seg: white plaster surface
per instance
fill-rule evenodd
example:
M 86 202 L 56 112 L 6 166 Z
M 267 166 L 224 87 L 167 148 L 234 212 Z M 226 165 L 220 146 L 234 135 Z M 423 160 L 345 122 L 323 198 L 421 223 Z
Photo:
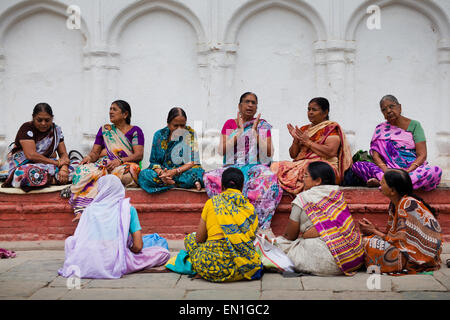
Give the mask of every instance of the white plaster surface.
M 87 152 L 100 125 L 108 121 L 108 107 L 114 99 L 126 99 L 132 106 L 132 123 L 143 128 L 146 138 L 144 168 L 148 163 L 153 133 L 164 126 L 169 108 L 180 105 L 188 112 L 188 124 L 211 134 L 200 145 L 217 144 L 212 132 L 220 130 L 225 120 L 236 115 L 239 96 L 247 90 L 258 94 L 260 112 L 273 126 L 276 151 L 275 160 L 288 160 L 291 139 L 286 128 L 287 123 L 302 125 L 307 123 L 306 108 L 308 101 L 315 96 L 326 96 L 331 102 L 331 119 L 339 122 L 347 133 L 354 152 L 360 149 L 367 150 L 374 127 L 383 120 L 377 103 L 384 94 L 396 95 L 403 107 L 403 114 L 421 122 L 427 137 L 429 162 L 444 166 L 444 178 L 450 179 L 450 128 L 450 6 L 448 0 L 381 0 L 377 1 L 349 0 L 207 0 L 139 0 L 1 0 L 0 5 L 0 153 L 4 159 L 6 146 L 13 140 L 19 126 L 30 118 L 35 103 L 46 101 L 53 107 L 56 123 L 62 126 L 68 148 Z M 71 4 L 81 8 L 81 30 L 69 30 L 66 26 L 67 14 L 65 10 Z M 380 6 L 381 30 L 369 30 L 366 25 L 368 17 L 366 10 L 371 3 Z M 208 169 L 217 166 L 208 152 L 203 159 Z

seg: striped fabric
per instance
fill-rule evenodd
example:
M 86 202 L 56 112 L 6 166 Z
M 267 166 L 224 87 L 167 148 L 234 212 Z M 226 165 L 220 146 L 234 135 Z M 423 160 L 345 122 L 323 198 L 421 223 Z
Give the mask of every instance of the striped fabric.
M 356 228 L 355 224 L 343 196 L 342 192 L 338 190 L 334 190 L 329 195 L 324 197 L 318 202 L 308 202 L 304 204 L 303 208 L 319 233 L 321 237 L 326 243 L 336 262 L 340 269 L 347 275 L 353 275 L 353 272 L 360 268 L 364 262 L 364 249 L 362 243 L 362 239 L 359 232 Z

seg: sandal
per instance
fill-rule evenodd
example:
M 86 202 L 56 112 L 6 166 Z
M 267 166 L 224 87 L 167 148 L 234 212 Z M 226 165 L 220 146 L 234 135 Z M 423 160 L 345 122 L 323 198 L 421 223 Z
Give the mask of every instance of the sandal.
M 446 262 L 447 267 L 450 268 L 450 259 L 447 259 Z
M 71 196 L 71 186 L 69 186 L 65 188 L 60 192 L 60 197 L 63 198 L 70 198 Z
M 75 150 L 71 150 L 69 153 L 69 158 L 71 162 L 74 159 L 76 159 L 80 161 L 80 163 L 83 159 L 83 158 L 82 154 L 79 151 Z

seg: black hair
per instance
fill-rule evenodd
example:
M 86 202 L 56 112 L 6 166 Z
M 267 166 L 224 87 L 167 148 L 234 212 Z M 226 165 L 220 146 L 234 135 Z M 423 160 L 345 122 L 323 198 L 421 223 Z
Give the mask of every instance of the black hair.
M 256 100 L 257 103 L 258 101 L 258 99 L 256 94 L 252 92 L 246 92 L 242 94 L 239 100 L 239 103 L 242 103 L 244 98 L 248 95 L 254 95 L 254 96 Z
M 310 175 L 313 180 L 318 180 L 316 179 L 321 178 L 321 185 L 335 185 L 336 183 L 336 178 L 335 173 L 333 169 L 328 163 L 321 161 L 314 161 L 316 162 L 312 162 L 308 165 L 307 169 Z
M 169 112 L 168 114 L 167 121 L 168 124 L 175 118 L 178 116 L 183 116 L 187 121 L 187 116 L 185 112 L 182 108 L 178 107 L 173 107 Z
M 438 212 L 433 208 L 420 197 L 413 193 L 413 185 L 411 179 L 409 175 L 405 170 L 399 169 L 390 169 L 384 173 L 384 178 L 388 186 L 393 189 L 402 197 L 406 195 L 414 198 L 419 201 L 423 203 L 432 214 L 436 217 Z
M 328 112 L 329 114 L 330 106 L 329 102 L 326 98 L 322 97 L 316 97 L 312 99 L 311 100 L 308 104 L 315 103 L 320 107 L 323 112 Z M 327 115 L 326 120 L 329 120 L 329 115 Z
M 43 112 L 47 113 L 48 114 L 52 117 L 54 116 L 53 113 L 51 106 L 47 103 L 39 103 L 34 107 L 32 115 L 33 117 L 37 115 L 38 113 Z
M 222 175 L 221 182 L 223 190 L 225 190 L 229 188 L 237 189 L 241 191 L 242 191 L 244 183 L 244 176 L 241 170 L 237 168 L 231 167 L 225 170 Z
M 131 108 L 128 102 L 127 102 L 123 100 L 117 100 L 111 103 L 114 104 L 120 108 L 122 112 L 123 113 L 128 112 L 128 115 L 126 119 L 125 120 L 127 124 L 130 124 L 131 122 Z

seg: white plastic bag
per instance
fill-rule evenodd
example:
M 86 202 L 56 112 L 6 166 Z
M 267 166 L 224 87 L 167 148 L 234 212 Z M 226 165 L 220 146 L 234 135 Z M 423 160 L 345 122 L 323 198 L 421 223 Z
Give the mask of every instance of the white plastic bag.
M 294 264 L 286 254 L 280 249 L 273 244 L 273 238 L 272 241 L 268 240 L 265 236 L 261 235 L 256 235 L 256 239 L 254 241 L 256 251 L 260 254 L 263 265 L 265 269 L 271 270 L 282 273 L 283 272 L 294 272 Z

